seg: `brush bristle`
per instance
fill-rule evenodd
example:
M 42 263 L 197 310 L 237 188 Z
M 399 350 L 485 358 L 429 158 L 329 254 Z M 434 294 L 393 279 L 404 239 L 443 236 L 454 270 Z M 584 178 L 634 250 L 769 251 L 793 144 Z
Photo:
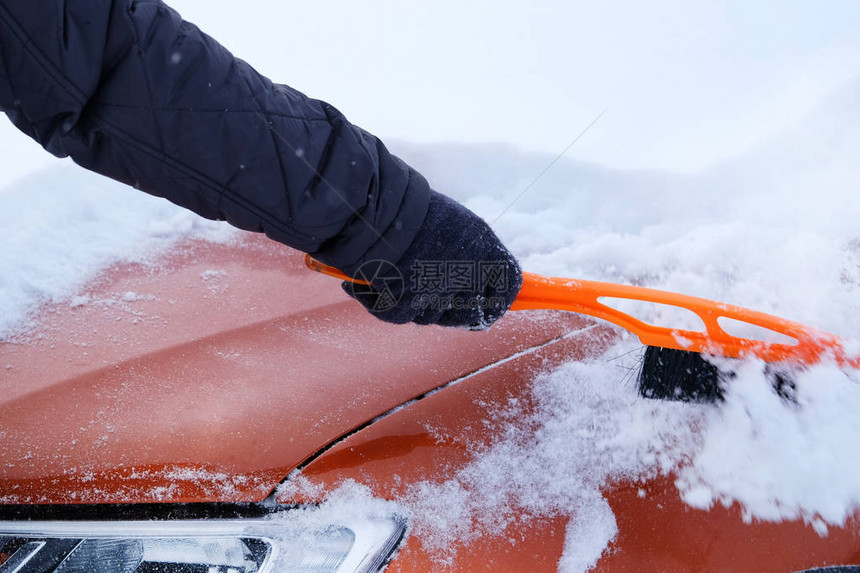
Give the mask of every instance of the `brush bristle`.
M 647 346 L 638 381 L 640 395 L 649 398 L 704 403 L 714 403 L 723 399 L 723 391 L 720 378 L 724 376 L 719 369 L 698 353 L 687 351 Z

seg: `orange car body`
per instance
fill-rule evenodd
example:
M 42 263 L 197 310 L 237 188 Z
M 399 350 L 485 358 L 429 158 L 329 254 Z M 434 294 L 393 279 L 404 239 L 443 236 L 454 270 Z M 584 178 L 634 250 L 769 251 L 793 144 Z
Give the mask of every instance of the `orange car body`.
M 151 264 L 118 265 L 98 277 L 70 303 L 44 306 L 30 331 L 0 345 L 0 505 L 25 505 L 263 502 L 298 468 L 308 481 L 330 490 L 348 478 L 367 485 L 376 496 L 395 500 L 409 484 L 420 480 L 443 481 L 472 459 L 467 443 L 491 443 L 488 406 L 515 396 L 526 402 L 534 375 L 562 362 L 595 355 L 613 339 L 613 329 L 574 314 L 541 312 L 511 313 L 488 332 L 476 333 L 431 327 L 393 326 L 377 321 L 342 293 L 337 281 L 305 270 L 301 256 L 261 237 L 247 237 L 229 246 L 190 240 Z M 856 521 L 823 537 L 803 522 L 745 523 L 738 507 L 697 510 L 683 504 L 670 476 L 644 484 L 608 483 L 603 490 L 616 516 L 619 533 L 595 569 L 601 571 L 794 571 L 825 565 L 860 564 L 860 541 Z M 563 549 L 566 520 L 557 517 L 512 524 L 503 536 L 482 538 L 458 548 L 452 571 L 555 571 Z M 437 571 L 438 564 L 416 535 L 409 535 L 391 563 L 389 572 Z M 445 438 L 430 434 L 428 426 L 445 427 Z M 313 501 L 281 495 L 284 504 Z

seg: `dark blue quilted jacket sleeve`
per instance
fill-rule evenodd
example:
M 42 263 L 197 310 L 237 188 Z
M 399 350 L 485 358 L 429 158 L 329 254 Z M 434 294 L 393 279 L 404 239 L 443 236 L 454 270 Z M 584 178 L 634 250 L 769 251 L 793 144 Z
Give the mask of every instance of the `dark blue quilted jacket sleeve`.
M 18 127 L 58 157 L 70 156 L 78 164 L 190 209 L 207 218 L 226 220 L 239 228 L 260 232 L 349 272 L 371 259 L 398 260 L 414 237 L 427 211 L 430 190 L 423 177 L 387 151 L 378 139 L 349 123 L 335 108 L 284 85 L 274 84 L 158 0 L 1 0 L 0 5 L 0 107 Z

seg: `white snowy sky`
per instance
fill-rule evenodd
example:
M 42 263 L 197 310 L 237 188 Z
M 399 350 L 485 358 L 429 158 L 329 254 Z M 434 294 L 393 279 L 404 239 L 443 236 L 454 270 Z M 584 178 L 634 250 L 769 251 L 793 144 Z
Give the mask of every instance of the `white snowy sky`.
M 312 2 L 257 0 L 223 4 L 204 0 L 173 0 L 169 3 L 266 75 L 340 107 L 352 121 L 383 137 L 419 141 L 507 142 L 528 149 L 559 153 L 605 107 L 611 109 L 571 151 L 570 156 L 615 167 L 696 171 L 741 152 L 804 114 L 825 96 L 860 72 L 860 2 L 845 0 L 608 1 L 548 0 L 529 2 L 502 0 L 407 2 L 400 0 L 319 0 Z M 50 158 L 0 121 L 0 156 L 7 179 L 50 162 Z

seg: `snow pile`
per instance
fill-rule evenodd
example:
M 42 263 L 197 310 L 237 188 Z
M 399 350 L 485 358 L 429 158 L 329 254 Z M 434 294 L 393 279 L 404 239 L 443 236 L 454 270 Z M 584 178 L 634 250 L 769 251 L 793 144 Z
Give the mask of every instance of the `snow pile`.
M 681 469 L 678 485 L 686 502 L 693 506 L 706 508 L 719 501 L 729 505 L 735 500 L 742 501 L 745 519 L 777 520 L 802 518 L 813 524 L 822 535 L 827 533 L 827 524 L 844 525 L 851 512 L 860 506 L 860 421 L 856 414 L 860 405 L 860 377 L 843 374 L 828 366 L 819 366 L 797 375 L 794 401 L 780 398 L 762 374 L 762 364 L 750 363 L 739 369 L 737 381 L 730 386 L 727 403 L 707 413 L 703 428 L 704 444 L 695 453 L 692 464 Z
M 759 362 L 742 363 L 722 405 L 703 405 L 646 400 L 639 396 L 629 372 L 639 361 L 635 342 L 621 343 L 596 360 L 568 364 L 535 380 L 533 392 L 538 404 L 533 414 L 523 416 L 515 406 L 504 409 L 494 417 L 502 432 L 495 444 L 477 452 L 474 461 L 446 482 L 415 484 L 404 500 L 416 518 L 415 533 L 443 564 L 455 557 L 457 546 L 485 535 L 501 534 L 510 523 L 535 518 L 565 516 L 569 519 L 561 572 L 588 571 L 609 547 L 617 532 L 615 518 L 600 489 L 611 480 L 635 481 L 675 472 L 682 497 L 692 507 L 707 509 L 713 504 L 741 502 L 745 519 L 772 520 L 803 519 L 824 536 L 829 525 L 842 525 L 860 505 L 860 424 L 855 414 L 860 404 L 860 380 L 825 364 L 797 374 L 792 400 L 778 395 Z
M 26 327 L 26 317 L 40 303 L 71 299 L 78 289 L 105 267 L 118 262 L 143 261 L 154 257 L 180 238 L 190 236 L 221 241 L 227 240 L 236 233 L 225 224 L 204 220 L 161 199 L 155 198 L 70 165 L 66 165 L 39 172 L 0 190 L 0 227 L 5 235 L 0 255 L 0 338 L 6 338 Z
M 460 543 L 468 543 L 482 535 L 502 533 L 511 522 L 537 517 L 569 516 L 566 571 L 584 570 L 593 565 L 617 531 L 614 517 L 600 490 L 608 476 L 636 478 L 670 470 L 681 456 L 695 447 L 696 436 L 688 430 L 701 419 L 702 407 L 639 399 L 633 384 L 620 383 L 618 370 L 599 360 L 585 363 L 570 363 L 536 380 L 533 388 L 537 404 L 534 414 L 525 415 L 514 403 L 498 413 L 497 418 L 504 421 L 504 434 L 491 448 L 478 452 L 474 461 L 446 483 L 421 483 L 414 486 L 405 500 L 418 520 L 414 526 L 417 535 L 427 547 L 444 561 Z
M 645 172 L 615 172 L 565 159 L 535 183 L 534 178 L 549 159 L 501 148 L 483 150 L 406 148 L 406 155 L 431 174 L 431 181 L 485 216 L 520 256 L 525 269 L 552 275 L 637 284 L 687 293 L 773 313 L 849 337 L 860 338 L 860 203 L 856 202 L 860 140 L 860 82 L 828 101 L 816 114 L 761 149 L 695 177 Z M 451 541 L 503 530 L 506 523 L 523 513 L 538 516 L 562 514 L 571 517 L 561 570 L 582 572 L 592 566 L 615 534 L 614 519 L 598 488 L 612 478 L 649 476 L 672 468 L 680 474 L 677 484 L 684 500 L 694 507 L 740 502 L 748 519 L 805 519 L 824 535 L 829 524 L 841 525 L 860 504 L 860 427 L 856 415 L 860 400 L 858 378 L 826 364 L 797 375 L 794 401 L 779 397 L 758 363 L 743 365 L 720 407 L 658 404 L 640 399 L 614 358 L 637 348 L 629 339 L 589 364 L 570 364 L 537 380 L 534 389 L 541 407 L 534 419 L 509 421 L 501 415 L 502 439 L 446 484 L 419 484 L 409 502 L 431 514 L 423 534 L 433 547 L 446 548 Z M 429 494 L 442 509 L 425 508 L 421 500 Z M 510 207 L 510 203 L 530 184 L 528 193 Z

